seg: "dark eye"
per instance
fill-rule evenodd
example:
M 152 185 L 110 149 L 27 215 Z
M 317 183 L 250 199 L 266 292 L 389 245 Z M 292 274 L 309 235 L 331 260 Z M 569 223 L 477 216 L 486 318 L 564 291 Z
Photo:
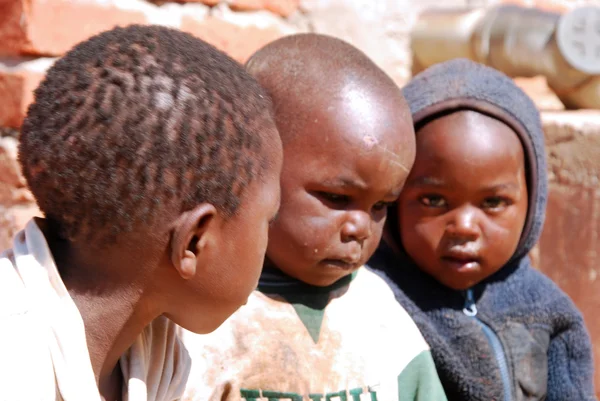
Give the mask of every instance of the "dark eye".
M 349 202 L 349 197 L 346 195 L 337 194 L 328 192 L 319 192 L 319 196 L 326 200 L 326 201 L 337 205 L 341 205 L 345 204 Z
M 442 196 L 436 195 L 425 195 L 420 198 L 420 202 L 424 205 L 428 207 L 437 208 L 439 208 L 447 206 L 447 202 L 446 201 Z
M 394 202 L 387 202 L 379 201 L 381 202 L 377 202 L 373 207 L 374 210 L 377 211 L 385 210 L 386 209 L 394 204 Z
M 500 209 L 505 207 L 508 205 L 508 201 L 506 199 L 499 197 L 490 197 L 488 198 L 487 198 L 483 201 L 482 206 L 485 209 Z

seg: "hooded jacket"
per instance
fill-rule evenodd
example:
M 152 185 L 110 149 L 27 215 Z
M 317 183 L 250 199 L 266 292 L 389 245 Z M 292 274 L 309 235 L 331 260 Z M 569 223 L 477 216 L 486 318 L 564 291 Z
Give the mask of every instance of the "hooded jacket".
M 401 239 L 397 227 L 388 227 L 388 244 L 384 241 L 368 264 L 392 286 L 397 299 L 411 315 L 431 347 L 437 370 L 449 400 L 488 401 L 538 400 L 557 401 L 576 401 L 595 400 L 593 380 L 593 365 L 590 338 L 581 315 L 571 300 L 548 278 L 531 266 L 527 255 L 540 236 L 546 208 L 547 186 L 544 140 L 539 113 L 530 98 L 505 75 L 488 67 L 463 59 L 458 59 L 433 66 L 415 77 L 403 90 L 416 126 L 453 110 L 474 110 L 493 117 L 507 124 L 519 136 L 525 152 L 528 174 L 529 210 L 519 244 L 512 258 L 496 273 L 464 292 L 446 287 L 419 269 L 402 250 Z

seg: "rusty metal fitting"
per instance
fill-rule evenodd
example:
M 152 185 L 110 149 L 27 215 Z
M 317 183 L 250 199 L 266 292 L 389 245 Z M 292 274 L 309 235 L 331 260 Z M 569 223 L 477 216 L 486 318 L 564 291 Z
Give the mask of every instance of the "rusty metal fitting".
M 455 58 L 464 57 L 497 69 L 512 77 L 531 77 L 541 75 L 545 76 L 548 84 L 567 108 L 591 108 L 600 109 L 600 7 L 581 7 L 564 14 L 555 13 L 511 5 L 505 5 L 487 9 L 431 10 L 421 14 L 411 36 L 411 44 L 413 55 L 413 74 L 434 64 Z

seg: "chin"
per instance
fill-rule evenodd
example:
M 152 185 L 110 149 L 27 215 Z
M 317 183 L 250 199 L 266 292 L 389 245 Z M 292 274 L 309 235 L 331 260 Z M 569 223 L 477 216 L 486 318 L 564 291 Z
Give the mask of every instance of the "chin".
M 419 269 L 434 279 L 439 283 L 446 287 L 456 291 L 464 291 L 469 289 L 478 284 L 481 280 L 479 268 L 471 271 L 458 271 L 450 269 L 442 265 L 443 266 L 428 266 L 425 268 L 419 265 Z
M 313 280 L 308 281 L 304 281 L 304 282 L 313 286 L 320 287 L 327 287 L 333 284 L 343 277 L 344 276 L 337 278 L 326 277 L 328 278 L 316 278 Z
M 317 277 L 311 277 L 311 280 L 301 280 L 304 282 L 311 285 L 319 287 L 327 287 L 333 284 L 356 271 L 358 269 L 353 269 L 353 270 L 336 275 L 324 275 Z
M 185 326 L 181 325 L 183 327 L 187 330 L 196 334 L 209 334 L 213 332 L 219 328 L 227 319 L 221 319 L 216 322 L 207 322 L 205 318 L 204 321 L 195 322 L 198 324 L 190 324 Z
M 184 319 L 173 319 L 169 316 L 166 316 L 178 325 L 191 332 L 198 334 L 210 334 L 216 330 L 232 315 L 237 311 L 238 308 L 232 312 L 225 315 L 221 314 L 217 316 L 212 315 L 208 316 L 205 314 L 195 317 L 191 314 Z
M 324 264 L 318 264 L 306 267 L 301 270 L 299 269 L 287 271 L 285 269 L 281 269 L 282 272 L 289 276 L 306 284 L 317 287 L 326 287 L 331 285 L 343 278 L 353 273 L 360 268 L 363 264 L 358 264 L 355 266 L 342 267 L 334 265 Z
M 182 328 L 190 332 L 197 334 L 208 334 L 212 332 L 218 328 L 222 323 L 217 325 L 211 324 L 204 319 L 195 319 L 191 321 L 188 319 L 183 320 L 174 318 L 168 315 L 164 315 Z
M 453 283 L 449 283 L 438 280 L 439 281 L 445 286 L 454 290 L 459 291 L 465 291 L 473 287 L 475 284 L 464 283 L 458 284 Z
M 461 281 L 453 280 L 447 280 L 439 279 L 438 277 L 434 277 L 438 282 L 451 289 L 458 291 L 465 291 L 473 287 L 483 280 L 478 280 L 474 279 L 470 280 L 459 280 Z

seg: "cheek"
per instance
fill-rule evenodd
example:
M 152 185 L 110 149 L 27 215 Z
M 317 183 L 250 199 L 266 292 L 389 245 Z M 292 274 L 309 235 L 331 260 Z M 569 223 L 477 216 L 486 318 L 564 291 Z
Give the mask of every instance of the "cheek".
M 509 259 L 515 251 L 521 236 L 524 219 L 517 210 L 500 218 L 494 219 L 490 219 L 485 222 L 483 229 L 487 244 L 490 249 L 498 258 Z
M 382 238 L 382 234 L 385 226 L 385 219 L 381 219 L 383 220 L 371 222 L 372 227 L 371 235 L 367 240 L 365 248 L 366 252 L 366 257 L 370 258 L 380 244 Z
M 416 222 L 413 224 L 408 224 L 402 227 L 401 234 L 402 241 L 405 248 L 409 253 L 413 252 L 413 248 L 424 251 L 433 256 L 443 236 L 443 230 L 439 222 L 431 221 L 425 222 Z
M 245 211 L 243 216 L 239 216 L 237 220 L 229 223 L 227 233 L 224 234 L 223 240 L 226 244 L 226 249 L 217 256 L 224 261 L 228 259 L 231 272 L 234 276 L 243 275 L 249 280 L 257 277 L 262 269 L 263 261 L 267 246 L 268 240 L 268 219 L 270 216 L 270 210 L 253 208 L 253 209 Z
M 406 250 L 410 252 L 412 247 L 425 248 L 432 251 L 436 249 L 443 236 L 445 228 L 445 223 L 441 217 L 421 216 L 415 208 L 400 208 L 398 222 L 403 245 Z
M 269 228 L 268 224 L 265 224 L 256 235 L 247 235 L 247 247 L 251 247 L 251 251 L 250 254 L 254 256 L 255 259 L 262 259 L 265 255 L 268 243 L 269 233 Z
M 339 229 L 335 216 L 335 212 L 325 206 L 317 199 L 304 192 L 304 196 L 298 196 L 294 198 L 290 198 L 281 208 L 277 220 L 273 223 L 269 232 L 270 242 L 286 243 L 286 247 L 293 249 L 309 248 L 312 250 L 323 247 L 329 241 L 338 233 Z
M 268 226 L 265 222 L 263 227 L 251 226 L 247 227 L 246 235 L 235 244 L 236 250 L 235 255 L 240 255 L 231 262 L 233 277 L 229 278 L 227 285 L 233 287 L 233 283 L 237 283 L 237 287 L 233 292 L 238 296 L 242 296 L 241 303 L 246 300 L 245 296 L 255 289 L 259 279 L 262 270 L 268 242 Z

